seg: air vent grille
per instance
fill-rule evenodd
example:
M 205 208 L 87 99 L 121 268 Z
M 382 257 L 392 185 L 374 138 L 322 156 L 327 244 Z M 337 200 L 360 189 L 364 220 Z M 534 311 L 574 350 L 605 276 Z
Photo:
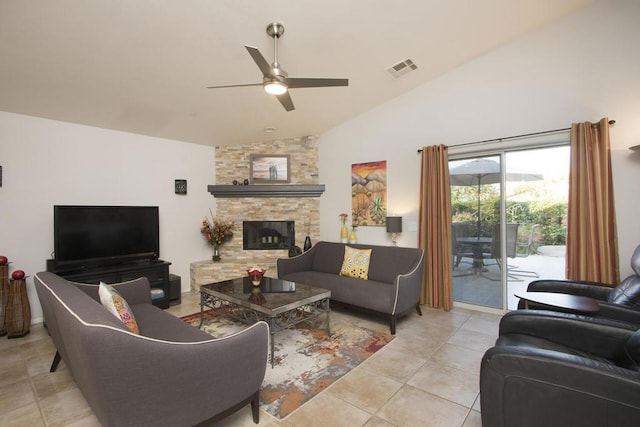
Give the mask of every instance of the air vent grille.
M 397 79 L 417 69 L 417 65 L 410 59 L 407 59 L 390 67 L 385 70 L 393 79 Z

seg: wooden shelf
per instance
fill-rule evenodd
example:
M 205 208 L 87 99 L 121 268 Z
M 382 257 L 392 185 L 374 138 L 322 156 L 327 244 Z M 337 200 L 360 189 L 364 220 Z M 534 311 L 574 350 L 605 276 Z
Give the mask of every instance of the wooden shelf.
M 263 197 L 320 197 L 325 190 L 325 185 L 268 185 L 209 185 L 208 190 L 215 198 L 240 198 Z

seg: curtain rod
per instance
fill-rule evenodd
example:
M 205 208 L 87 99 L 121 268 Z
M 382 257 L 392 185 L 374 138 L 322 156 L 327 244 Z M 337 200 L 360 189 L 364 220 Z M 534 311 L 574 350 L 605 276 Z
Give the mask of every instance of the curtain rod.
M 499 138 L 489 139 L 485 140 L 466 143 L 456 145 L 453 147 L 460 147 L 478 144 L 493 142 L 501 142 L 506 140 L 517 139 L 527 137 L 543 135 L 556 133 L 563 132 L 571 130 L 571 127 L 567 128 L 564 128 L 552 130 L 517 135 Z M 614 120 L 609 120 L 608 123 L 610 126 L 615 124 L 617 122 Z M 417 153 L 421 153 L 423 150 L 418 148 Z

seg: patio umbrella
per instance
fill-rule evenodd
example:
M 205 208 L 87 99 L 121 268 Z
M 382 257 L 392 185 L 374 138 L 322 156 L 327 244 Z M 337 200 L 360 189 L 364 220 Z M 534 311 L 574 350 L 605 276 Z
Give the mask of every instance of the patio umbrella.
M 451 168 L 449 172 L 450 176 L 450 184 L 456 186 L 473 186 L 477 185 L 477 207 L 478 211 L 477 228 L 478 237 L 480 237 L 480 226 L 481 222 L 480 213 L 480 203 L 481 185 L 499 183 L 500 181 L 500 164 L 493 160 L 485 158 L 478 158 L 470 161 L 458 166 Z M 534 181 L 543 179 L 543 175 L 525 172 L 510 171 L 506 173 L 506 181 Z

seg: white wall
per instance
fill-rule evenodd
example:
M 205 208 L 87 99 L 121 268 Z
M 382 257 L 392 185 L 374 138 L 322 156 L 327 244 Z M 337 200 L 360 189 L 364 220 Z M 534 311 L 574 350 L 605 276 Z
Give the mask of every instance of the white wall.
M 441 144 L 449 145 L 567 127 L 573 122 L 596 121 L 605 116 L 618 121 L 611 131 L 621 273 L 622 277 L 631 273 L 628 260 L 633 250 L 640 242 L 640 229 L 637 224 L 640 213 L 637 185 L 640 180 L 640 155 L 629 150 L 629 146 L 640 144 L 640 56 L 636 53 L 640 38 L 640 2 L 633 0 L 609 0 L 599 2 L 505 47 L 482 56 L 439 78 L 321 135 L 319 141 L 320 182 L 328 188 L 320 201 L 321 240 L 339 240 L 339 212 L 350 212 L 350 164 L 387 159 L 388 177 L 388 210 L 403 216 L 404 222 L 398 245 L 417 246 L 417 231 L 407 231 L 409 224 L 417 222 L 419 191 L 420 157 L 415 151 L 422 146 Z M 359 243 L 389 244 L 390 240 L 383 227 L 359 227 L 358 232 Z
M 45 263 L 53 250 L 53 205 L 60 204 L 160 206 L 160 257 L 171 262 L 170 272 L 182 277 L 182 290 L 189 290 L 189 263 L 210 256 L 210 250 L 198 232 L 202 218 L 214 204 L 212 196 L 206 191 L 207 185 L 214 183 L 214 148 L 210 147 L 60 122 L 15 114 L 0 112 L 0 164 L 3 168 L 3 181 L 0 190 L 0 252 L 12 261 L 11 270 L 22 269 L 30 276 L 27 284 L 34 322 L 42 320 L 42 314 L 32 282 L 33 273 L 45 270 Z M 182 196 L 174 194 L 174 179 L 188 179 L 188 195 Z

